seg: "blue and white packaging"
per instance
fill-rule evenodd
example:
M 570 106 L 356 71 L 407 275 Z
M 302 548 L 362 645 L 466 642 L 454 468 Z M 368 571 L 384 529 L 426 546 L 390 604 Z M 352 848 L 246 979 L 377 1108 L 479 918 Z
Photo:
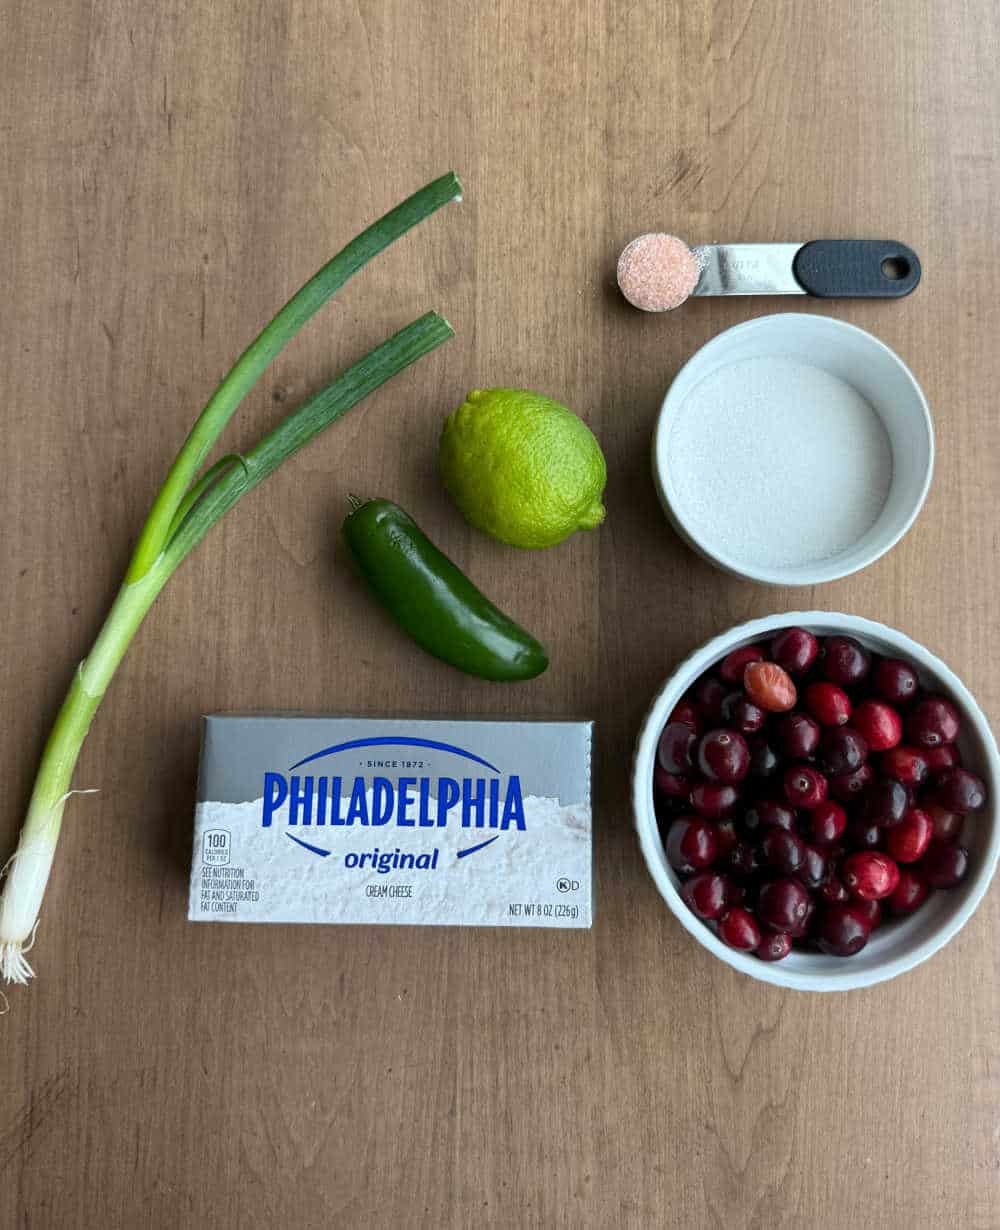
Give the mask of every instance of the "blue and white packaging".
M 591 722 L 406 720 L 338 717 L 213 715 L 205 718 L 188 913 L 191 921 L 401 924 L 589 928 L 592 921 Z

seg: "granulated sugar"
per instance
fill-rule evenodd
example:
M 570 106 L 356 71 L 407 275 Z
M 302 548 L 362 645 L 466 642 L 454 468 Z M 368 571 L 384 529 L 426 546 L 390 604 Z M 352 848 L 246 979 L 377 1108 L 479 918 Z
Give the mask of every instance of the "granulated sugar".
M 892 453 L 886 430 L 876 411 L 854 387 L 821 368 L 791 358 L 756 358 L 735 362 L 708 375 L 683 401 L 668 434 L 667 461 L 676 509 L 695 537 L 723 559 L 766 567 L 787 567 L 827 560 L 858 542 L 874 524 L 884 506 L 892 476 Z

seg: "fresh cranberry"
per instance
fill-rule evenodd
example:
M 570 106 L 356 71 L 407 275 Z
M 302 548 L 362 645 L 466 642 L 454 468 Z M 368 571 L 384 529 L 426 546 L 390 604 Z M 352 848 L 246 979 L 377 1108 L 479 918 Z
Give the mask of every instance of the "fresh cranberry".
M 928 754 L 922 750 L 902 745 L 887 750 L 883 755 L 879 765 L 881 774 L 899 781 L 906 786 L 913 788 L 920 786 L 927 778 L 929 770 Z
M 742 686 L 745 668 L 750 662 L 761 661 L 764 655 L 761 649 L 753 645 L 732 650 L 719 666 L 719 673 L 724 682 L 729 684 Z
M 834 798 L 844 804 L 850 804 L 862 796 L 874 779 L 874 771 L 868 763 L 862 765 L 852 773 L 847 773 L 835 775 L 830 779 L 830 791 Z
M 789 674 L 775 663 L 761 661 L 748 664 L 745 669 L 743 684 L 745 690 L 752 701 L 767 712 L 786 712 L 794 707 L 797 695 L 795 686 Z
M 871 926 L 863 910 L 851 901 L 847 903 L 826 905 L 820 913 L 816 935 L 819 946 L 827 954 L 842 957 L 852 956 L 864 948 L 870 936 Z
M 657 761 L 654 765 L 654 781 L 659 791 L 668 798 L 680 798 L 685 797 L 689 794 L 691 787 L 690 779 L 686 776 L 667 773 Z
M 875 930 L 880 926 L 882 919 L 882 909 L 880 901 L 876 900 L 867 900 L 855 898 L 853 901 L 855 908 L 858 909 L 867 920 L 871 930 Z
M 860 816 L 849 821 L 845 835 L 847 843 L 852 847 L 864 850 L 876 849 L 882 843 L 882 831 L 878 825 L 869 822 Z
M 723 705 L 723 720 L 744 735 L 756 733 L 763 727 L 767 716 L 764 711 L 747 698 L 742 691 L 734 691 L 728 695 Z
M 738 793 L 732 786 L 708 782 L 699 782 L 690 789 L 690 802 L 695 811 L 702 817 L 712 820 L 718 820 L 728 815 L 733 809 L 738 799 Z
M 762 886 L 758 895 L 757 906 L 758 917 L 770 929 L 796 936 L 803 936 L 812 912 L 813 904 L 809 894 L 797 879 L 784 878 L 767 882 Z
M 919 683 L 916 673 L 908 663 L 900 659 L 889 658 L 880 660 L 875 667 L 873 674 L 874 688 L 881 698 L 893 705 L 904 705 L 916 697 L 919 687 Z
M 946 809 L 964 814 L 981 809 L 986 801 L 986 787 L 981 779 L 964 768 L 955 767 L 944 770 L 937 778 L 934 788 L 934 796 Z
M 702 721 L 692 702 L 683 699 L 675 707 L 668 718 L 668 724 L 682 723 L 690 727 L 696 736 L 700 734 L 702 729 Z
M 894 860 L 880 851 L 860 851 L 847 857 L 841 867 L 841 874 L 844 884 L 853 895 L 866 900 L 879 900 L 890 895 L 898 882 L 899 870 Z
M 761 846 L 764 857 L 768 864 L 787 875 L 794 875 L 801 869 L 805 861 L 806 853 L 805 843 L 794 833 L 781 828 L 771 828 L 765 833 Z
M 939 803 L 932 801 L 925 805 L 924 809 L 930 818 L 933 826 L 933 841 L 951 842 L 957 840 L 960 836 L 964 826 L 965 818 L 962 814 L 948 810 Z
M 745 739 L 737 732 L 718 728 L 705 734 L 698 745 L 698 766 L 703 776 L 712 781 L 734 786 L 745 777 L 749 768 L 749 750 Z
M 724 877 L 714 872 L 706 871 L 694 875 L 686 881 L 681 890 L 682 897 L 691 910 L 701 918 L 707 920 L 719 918 L 728 905 L 728 885 Z
M 863 736 L 870 750 L 876 752 L 887 751 L 900 743 L 902 736 L 902 721 L 895 709 L 882 701 L 866 700 L 853 709 L 852 724 Z
M 748 842 L 738 841 L 729 854 L 728 862 L 733 874 L 741 879 L 748 879 L 757 874 L 761 867 L 761 854 L 758 848 Z
M 968 852 L 962 845 L 932 842 L 923 858 L 917 866 L 917 870 L 932 889 L 949 889 L 958 885 L 964 878 L 968 869 Z
M 819 753 L 819 763 L 828 774 L 837 775 L 852 773 L 866 763 L 868 752 L 868 746 L 864 736 L 852 727 L 829 727 L 822 737 Z
M 921 700 L 909 711 L 907 721 L 907 733 L 911 741 L 924 748 L 932 748 L 953 743 L 957 737 L 960 729 L 960 715 L 955 706 L 948 700 L 939 696 L 929 696 Z
M 863 680 L 871 667 L 871 655 L 854 638 L 836 635 L 825 638 L 820 657 L 820 673 L 830 682 L 843 687 L 854 686 Z
M 793 765 L 786 770 L 783 779 L 785 797 L 794 808 L 812 809 L 827 798 L 827 779 L 815 769 L 805 765 Z
M 717 844 L 717 859 L 725 859 L 733 848 L 739 839 L 734 822 L 730 817 L 718 821 L 715 825 Z
M 762 709 L 747 698 L 743 697 L 736 705 L 734 715 L 734 724 L 739 731 L 745 735 L 755 733 L 762 729 L 765 723 L 767 715 Z
M 817 805 L 809 814 L 809 825 L 813 842 L 824 846 L 831 845 L 838 841 L 844 833 L 847 822 L 846 810 L 839 803 L 828 799 Z
M 693 765 L 692 755 L 696 740 L 693 730 L 684 722 L 671 722 L 664 728 L 658 743 L 657 754 L 658 760 L 663 769 L 669 773 L 682 776 L 691 772 Z
M 690 699 L 699 717 L 705 722 L 711 725 L 718 725 L 722 717 L 722 706 L 728 691 L 727 687 L 714 675 L 704 675 L 694 686 L 690 695 Z
M 819 888 L 819 896 L 825 902 L 833 904 L 846 902 L 850 899 L 850 895 L 840 879 L 831 875 L 826 880 Z
M 750 740 L 749 744 L 750 752 L 750 760 L 749 775 L 755 778 L 767 778 L 772 776 L 777 770 L 779 763 L 778 757 L 764 737 L 759 736 Z
M 778 932 L 770 932 L 764 936 L 755 953 L 759 959 L 769 962 L 776 962 L 782 960 L 788 956 L 792 949 L 792 940 L 789 934 Z
M 811 667 L 817 656 L 819 645 L 815 636 L 802 628 L 794 627 L 783 631 L 774 638 L 770 646 L 771 656 L 774 661 L 791 675 L 802 675 Z
M 919 808 L 909 808 L 900 824 L 889 830 L 886 836 L 886 846 L 889 853 L 898 863 L 913 863 L 922 857 L 930 843 L 934 833 L 933 821 L 926 811 Z
M 815 682 L 806 688 L 804 699 L 805 706 L 822 726 L 845 726 L 851 717 L 851 703 L 847 693 L 833 683 Z
M 784 716 L 777 725 L 776 737 L 779 748 L 786 757 L 793 760 L 804 760 L 813 756 L 820 741 L 820 729 L 815 720 L 806 714 L 795 711 Z
M 770 800 L 759 800 L 744 813 L 743 822 L 745 828 L 751 831 L 764 830 L 771 828 L 778 828 L 791 831 L 795 825 L 796 819 L 794 811 L 783 804 Z
M 815 847 L 806 845 L 802 865 L 798 872 L 799 879 L 808 889 L 817 890 L 825 881 L 829 872 L 829 866 L 828 861 L 824 853 Z
M 907 915 L 913 912 L 923 904 L 930 892 L 928 885 L 912 868 L 906 867 L 900 869 L 900 877 L 896 888 L 886 900 L 886 904 L 893 915 Z
M 718 929 L 719 937 L 730 947 L 743 951 L 750 951 L 759 946 L 762 937 L 760 929 L 752 914 L 744 908 L 736 907 L 724 914 L 719 923 Z
M 677 819 L 672 823 L 667 836 L 666 851 L 668 860 L 675 871 L 687 873 L 705 868 L 712 864 L 717 854 L 717 841 L 714 826 L 700 817 L 688 815 Z
M 949 768 L 961 765 L 961 756 L 955 744 L 945 744 L 934 748 L 923 749 L 923 754 L 928 766 L 929 773 L 934 776 Z
M 909 790 L 899 782 L 890 778 L 880 778 L 873 783 L 866 792 L 864 799 L 864 816 L 868 822 L 884 828 L 889 828 L 900 823 L 910 805 Z

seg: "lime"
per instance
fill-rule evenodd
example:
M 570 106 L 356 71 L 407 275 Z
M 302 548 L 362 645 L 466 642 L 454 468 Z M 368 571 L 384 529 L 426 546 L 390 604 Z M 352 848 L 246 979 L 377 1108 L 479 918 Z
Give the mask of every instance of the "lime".
M 440 440 L 439 467 L 444 485 L 469 523 L 505 543 L 522 548 L 543 548 L 557 544 L 579 529 L 594 529 L 606 517 L 601 498 L 607 479 L 606 462 L 595 436 L 578 416 L 556 401 L 530 391 L 496 388 L 471 391 L 463 404 L 446 419 Z

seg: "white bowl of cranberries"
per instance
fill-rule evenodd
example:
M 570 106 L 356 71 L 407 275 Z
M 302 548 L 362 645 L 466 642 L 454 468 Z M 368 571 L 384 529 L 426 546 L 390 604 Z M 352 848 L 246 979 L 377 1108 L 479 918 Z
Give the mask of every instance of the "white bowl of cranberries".
M 887 626 L 846 614 L 813 612 L 766 617 L 732 629 L 691 655 L 664 685 L 651 707 L 636 747 L 634 805 L 642 850 L 655 883 L 672 911 L 697 940 L 727 963 L 762 980 L 803 990 L 845 990 L 884 981 L 915 966 L 943 946 L 970 917 L 989 885 L 1000 855 L 1000 827 L 997 820 L 1000 760 L 986 717 L 962 682 L 926 648 Z

